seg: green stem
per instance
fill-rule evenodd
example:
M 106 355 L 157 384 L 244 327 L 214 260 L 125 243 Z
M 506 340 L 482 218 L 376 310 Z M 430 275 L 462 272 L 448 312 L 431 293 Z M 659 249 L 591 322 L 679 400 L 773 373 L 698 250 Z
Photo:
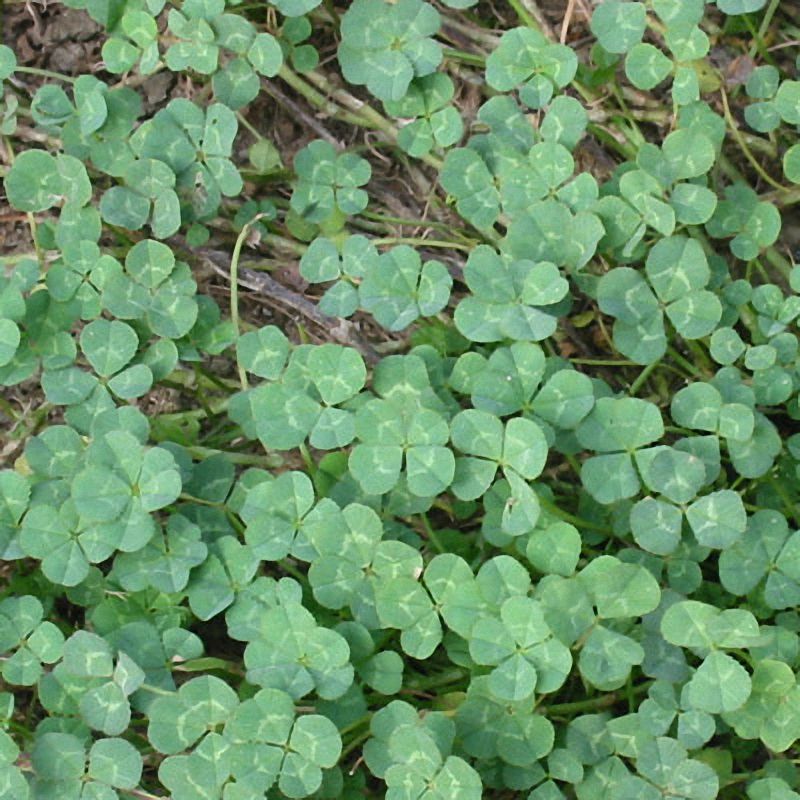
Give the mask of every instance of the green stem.
M 725 120 L 740 150 L 760 177 L 774 188 L 780 191 L 786 191 L 787 187 L 774 180 L 763 168 L 752 153 L 744 138 L 738 128 L 737 124 L 732 115 L 729 105 L 726 91 L 721 84 L 720 92 Z
M 509 4 L 512 8 L 521 22 L 525 25 L 537 31 L 542 32 L 540 26 L 532 14 L 528 11 L 520 0 L 509 0 Z
M 763 51 L 763 39 L 780 4 L 781 0 L 772 0 L 762 20 L 762 22 L 751 46 L 749 53 L 751 60 L 755 57 L 756 53 L 761 51 L 763 55 L 767 51 Z
M 599 697 L 587 700 L 541 706 L 537 710 L 547 715 L 565 715 L 598 709 L 610 706 L 617 702 L 621 699 L 617 693 L 603 694 Z M 630 691 L 633 696 L 645 693 L 650 688 L 652 681 L 633 687 Z
M 373 239 L 372 244 L 377 245 L 392 245 L 407 244 L 423 247 L 435 247 L 461 250 L 470 252 L 475 246 L 443 240 L 433 240 L 420 237 L 385 237 Z
M 139 690 L 162 696 L 174 696 L 175 692 L 158 687 L 145 683 L 143 683 L 139 688 Z
M 14 70 L 16 73 L 25 73 L 53 79 L 70 83 L 75 83 L 76 78 L 46 69 L 17 65 Z
M 452 684 L 460 681 L 467 677 L 467 673 L 464 670 L 458 669 L 450 670 L 443 673 L 415 680 L 409 680 L 408 688 L 416 690 L 426 690 Z
M 483 56 L 452 48 L 444 48 L 443 53 L 444 57 L 453 60 L 457 60 L 468 64 L 472 64 L 485 69 L 486 60 Z
M 635 396 L 652 373 L 658 366 L 660 362 L 660 358 L 644 368 L 640 373 L 631 386 L 629 392 L 630 396 Z
M 704 379 L 705 377 L 704 373 L 699 368 L 692 364 L 686 359 L 673 347 L 669 347 L 668 350 L 669 355 L 687 372 L 697 378 Z
M 446 551 L 441 541 L 429 521 L 426 513 L 423 512 L 420 516 L 426 532 L 427 537 L 437 551 L 441 554 L 445 553 Z
M 236 112 L 236 116 L 239 121 L 256 139 L 260 141 L 266 139 L 247 119 L 244 114 L 240 112 Z
M 354 750 L 364 743 L 370 736 L 371 732 L 368 730 L 361 734 L 351 741 L 347 746 L 343 748 L 340 759 L 342 761 Z
M 574 515 L 563 510 L 551 502 L 540 496 L 539 499 L 540 506 L 548 512 L 561 519 L 572 524 L 576 527 L 590 529 L 610 535 L 614 532 L 610 528 Z

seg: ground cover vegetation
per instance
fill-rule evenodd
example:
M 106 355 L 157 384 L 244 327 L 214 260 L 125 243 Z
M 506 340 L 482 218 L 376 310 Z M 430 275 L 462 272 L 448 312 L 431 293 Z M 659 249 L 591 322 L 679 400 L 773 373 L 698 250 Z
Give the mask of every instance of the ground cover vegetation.
M 0 799 L 5 800 L 258 800 L 278 798 L 684 800 L 800 798 L 800 505 L 798 202 L 800 198 L 800 7 L 775 0 L 650 0 L 646 2 L 417 0 L 71 0 L 46 5 L 10 3 L 0 60 L 5 252 L 0 273 L 0 578 Z M 66 18 L 87 61 L 50 63 L 28 43 Z

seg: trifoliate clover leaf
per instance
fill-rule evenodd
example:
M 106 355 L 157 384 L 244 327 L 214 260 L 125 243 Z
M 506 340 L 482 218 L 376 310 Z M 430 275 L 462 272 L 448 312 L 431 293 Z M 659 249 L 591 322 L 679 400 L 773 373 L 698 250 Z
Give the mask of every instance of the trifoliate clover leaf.
M 657 786 L 665 795 L 694 800 L 713 800 L 717 795 L 719 788 L 719 778 L 711 766 L 695 759 L 690 759 L 684 746 L 675 740 L 662 736 L 643 743 L 637 754 L 637 772 Z
M 386 797 L 390 800 L 404 800 L 424 796 L 434 800 L 477 800 L 482 794 L 482 785 L 479 774 L 464 760 L 456 756 L 449 756 L 443 760 L 438 751 L 432 752 L 424 746 L 431 739 L 426 734 L 422 734 L 413 747 L 409 741 L 413 737 L 402 735 L 407 732 L 401 729 L 394 735 L 402 737 L 404 761 L 392 765 L 386 770 L 385 777 L 387 788 Z M 414 734 L 418 735 L 422 732 L 415 730 Z
M 644 659 L 644 650 L 638 642 L 627 636 L 602 625 L 598 625 L 592 629 L 582 648 L 577 662 L 582 677 L 600 691 L 609 691 L 620 687 L 628 680 L 632 667 L 641 664 Z
M 744 705 L 737 709 L 724 713 L 724 720 L 733 727 L 738 735 L 745 739 L 759 739 L 774 752 L 785 752 L 800 736 L 800 689 L 797 685 L 793 671 L 786 663 L 770 659 L 763 659 L 756 663 L 752 677 L 751 692 Z
M 351 153 L 337 153 L 333 146 L 325 141 L 315 139 L 295 156 L 294 166 L 298 179 L 291 200 L 291 208 L 310 222 L 321 222 L 332 216 L 337 210 L 344 214 L 357 214 L 367 206 L 368 194 L 360 187 L 368 182 L 371 176 L 371 167 L 367 161 Z
M 335 766 L 341 752 L 341 739 L 334 725 L 327 718 L 314 714 L 297 717 L 293 700 L 284 692 L 273 689 L 262 689 L 237 707 L 225 725 L 224 738 L 230 745 L 230 775 L 236 782 L 229 785 L 232 791 L 238 785 L 243 791 L 266 792 L 277 779 L 279 789 L 286 797 L 297 798 L 311 795 L 318 789 L 322 780 L 322 770 Z
M 486 491 L 494 478 L 498 467 L 502 468 L 506 477 L 515 474 L 526 480 L 534 480 L 544 468 L 548 451 L 547 441 L 540 427 L 532 421 L 522 418 L 512 418 L 504 426 L 500 420 L 486 412 L 475 410 L 464 410 L 451 421 L 451 436 L 454 446 L 464 454 L 456 460 L 456 473 L 452 489 L 460 499 L 474 499 Z
M 401 630 L 401 644 L 405 652 L 415 658 L 427 658 L 442 640 L 442 629 L 439 614 L 453 631 L 463 636 L 468 636 L 479 614 L 485 607 L 485 601 L 470 568 L 463 560 L 452 554 L 444 554 L 433 559 L 424 573 L 424 583 L 428 590 L 414 577 L 396 577 L 378 586 L 376 592 L 377 614 L 382 626 Z
M 766 575 L 767 579 L 764 589 L 765 602 L 772 608 L 779 609 L 791 607 L 800 593 L 800 535 L 794 533 L 790 535 L 786 519 L 776 511 L 759 510 L 747 521 L 747 529 L 741 539 L 731 547 L 724 550 L 720 556 L 720 581 L 727 590 L 736 595 L 743 595 L 753 590 Z
M 201 2 L 185 2 L 182 6 L 182 12 L 174 8 L 170 10 L 168 21 L 170 30 L 178 40 L 169 47 L 166 54 L 165 61 L 170 70 L 177 72 L 190 68 L 201 74 L 211 75 L 217 68 L 219 52 L 217 41 L 217 34 L 212 24 L 221 17 L 225 6 L 220 0 L 205 0 Z
M 419 157 L 427 154 L 435 147 L 450 147 L 460 139 L 463 132 L 463 123 L 457 109 L 450 104 L 454 93 L 453 81 L 444 73 L 435 73 L 412 81 L 405 96 L 399 101 L 386 101 L 385 106 L 388 113 L 405 121 L 398 136 L 398 145 L 412 156 Z
M 594 255 L 598 243 L 604 234 L 604 228 L 598 216 L 586 210 L 573 211 L 565 200 L 551 198 L 527 205 L 516 214 L 500 247 L 504 253 L 513 259 L 528 259 L 538 262 L 547 262 L 576 271 L 585 265 Z M 566 190 L 574 184 L 567 184 Z
M 313 559 L 308 575 L 315 599 L 327 608 L 338 609 L 349 605 L 355 619 L 371 629 L 379 627 L 375 606 L 375 593 L 383 582 L 399 576 L 413 577 L 422 567 L 421 557 L 417 550 L 402 542 L 389 540 L 382 542 L 383 528 L 380 519 L 372 509 L 358 504 L 351 504 L 342 510 L 332 504 L 327 504 L 324 508 L 320 505 L 316 514 L 306 522 L 306 533 L 311 544 L 319 555 Z
M 488 677 L 480 676 L 472 679 L 468 688 L 466 698 L 457 709 L 455 716 L 458 735 L 464 749 L 471 756 L 483 758 L 499 758 L 506 764 L 518 767 L 530 766 L 553 750 L 554 730 L 551 722 L 544 716 L 534 711 L 534 698 L 512 703 L 495 698 L 489 689 Z
M 169 755 L 188 749 L 204 735 L 210 727 L 224 723 L 229 719 L 239 703 L 236 693 L 222 680 L 213 676 L 196 677 L 183 684 L 176 693 L 157 697 L 149 708 L 148 739 L 157 751 Z
M 367 765 L 372 773 L 378 777 L 383 777 L 386 771 L 395 761 L 395 755 L 400 741 L 405 738 L 408 732 L 394 741 L 394 747 L 390 750 L 393 735 L 397 730 L 418 727 L 433 740 L 431 751 L 436 750 L 440 753 L 451 753 L 455 732 L 454 722 L 442 712 L 436 711 L 421 714 L 412 706 L 404 701 L 394 700 L 376 712 L 370 720 L 370 737 L 365 744 L 363 753 Z
M 760 251 L 774 243 L 780 231 L 781 223 L 777 207 L 767 202 L 758 200 L 756 193 L 746 185 L 740 183 L 726 188 L 725 199 L 719 203 L 713 216 L 706 224 L 707 232 L 714 238 L 732 238 L 730 245 L 732 253 L 739 259 L 750 260 L 757 257 Z
M 504 33 L 497 48 L 492 52 L 487 61 L 486 79 L 490 86 L 500 91 L 509 91 L 519 87 L 521 101 L 532 108 L 537 109 L 549 103 L 555 89 L 564 87 L 574 78 L 577 67 L 577 58 L 572 48 L 549 42 L 543 34 L 530 28 L 515 28 Z
M 321 449 L 334 449 L 350 444 L 355 434 L 353 413 L 333 406 L 347 401 L 362 389 L 366 376 L 366 369 L 362 358 L 356 350 L 328 343 L 319 348 L 295 348 L 286 372 L 280 381 L 259 387 L 250 393 L 249 401 L 256 434 L 266 447 L 281 449 L 296 447 L 309 437 L 312 445 Z
M 21 153 L 15 160 L 5 179 L 5 189 L 9 203 L 20 211 L 33 212 L 45 211 L 62 203 L 83 206 L 90 200 L 92 192 L 90 183 L 83 164 L 72 156 L 61 154 L 54 156 L 42 150 L 31 149 Z
M 349 235 L 342 242 L 319 237 L 312 241 L 300 262 L 300 273 L 307 280 L 313 283 L 337 281 L 326 290 L 319 303 L 319 310 L 331 316 L 348 317 L 358 309 L 359 299 L 357 280 L 370 273 L 376 274 L 379 257 L 377 250 L 367 237 L 359 235 Z
M 434 72 L 442 60 L 441 47 L 431 37 L 438 32 L 441 20 L 437 10 L 422 0 L 400 0 L 392 4 L 379 0 L 355 0 L 343 16 L 341 26 L 341 42 L 338 52 L 338 58 L 345 80 L 358 85 L 365 85 L 372 94 L 384 101 L 398 101 L 406 94 L 409 85 L 415 77 L 423 77 Z
M 464 268 L 464 277 L 472 293 L 457 305 L 454 320 L 459 331 L 473 341 L 490 342 L 510 339 L 539 341 L 551 335 L 556 330 L 557 318 L 553 311 L 548 312 L 548 307 L 559 303 L 568 292 L 568 284 L 553 264 L 503 258 L 487 245 L 480 245 L 471 254 Z
M 44 610 L 39 600 L 31 595 L 16 596 L 8 597 L 0 602 L 0 651 L 3 655 L 2 672 L 3 679 L 10 684 L 28 686 L 35 684 L 43 673 L 43 664 L 52 664 L 61 659 L 64 637 L 60 630 L 51 622 L 43 620 Z
M 582 464 L 581 475 L 584 485 L 597 501 L 608 504 L 634 495 L 639 491 L 640 483 L 631 455 L 637 450 L 661 438 L 663 434 L 663 422 L 657 407 L 650 403 L 636 398 L 602 398 L 597 401 L 593 410 L 578 427 L 576 432 L 579 444 L 600 454 L 589 458 Z
M 131 162 L 121 175 L 125 185 L 113 186 L 104 193 L 100 203 L 100 212 L 107 223 L 137 231 L 149 223 L 155 237 L 166 238 L 177 232 L 181 223 L 180 201 L 175 191 L 176 175 L 167 164 L 154 158 L 143 158 Z
M 553 691 L 561 685 L 568 675 L 572 662 L 568 649 L 552 637 L 542 611 L 536 601 L 522 597 L 511 597 L 500 608 L 500 618 L 484 617 L 475 624 L 469 638 L 470 654 L 477 663 L 495 666 L 489 676 L 489 690 L 499 699 L 514 702 L 526 699 L 538 688 L 539 692 Z M 544 682 L 539 680 L 540 667 L 546 674 Z
M 154 16 L 139 8 L 127 7 L 122 15 L 118 25 L 104 43 L 101 51 L 104 63 L 109 72 L 118 74 L 131 70 L 138 62 L 140 74 L 147 75 L 154 71 L 159 63 L 158 29 Z
M 358 442 L 351 452 L 348 461 L 350 471 L 365 493 L 375 495 L 384 494 L 395 486 L 404 471 L 407 479 L 409 491 L 419 497 L 433 497 L 446 489 L 452 480 L 455 467 L 455 460 L 451 450 L 446 445 L 450 434 L 446 419 L 436 411 L 399 399 L 376 399 L 368 401 L 355 413 L 355 429 Z
M 312 614 L 299 603 L 289 601 L 267 611 L 264 615 L 261 634 L 247 645 L 244 655 L 248 681 L 262 687 L 280 689 L 298 700 L 314 690 L 322 698 L 331 700 L 341 697 L 352 684 L 354 672 L 349 660 L 349 648 L 345 639 L 334 631 L 318 625 Z
M 242 544 L 232 536 L 222 536 L 215 541 L 203 563 L 192 573 L 186 589 L 190 607 L 197 618 L 205 621 L 220 613 L 233 603 L 235 596 L 235 590 L 245 586 L 252 580 L 259 566 L 259 560 L 251 547 Z
M 196 285 L 193 280 L 188 265 L 176 261 L 172 251 L 163 243 L 150 240 L 142 240 L 132 247 L 126 256 L 124 269 L 116 262 L 108 262 L 104 271 L 101 300 L 104 307 L 118 319 L 144 319 L 155 334 L 166 338 L 177 339 L 190 331 L 198 316 L 198 304 L 195 299 Z
M 456 199 L 456 204 L 459 214 L 472 224 L 479 228 L 490 228 L 498 218 L 500 213 L 500 196 L 493 177 L 486 163 L 475 150 L 468 148 L 457 148 L 447 153 L 439 179 L 443 188 Z
M 208 551 L 207 545 L 201 541 L 201 529 L 181 515 L 174 514 L 169 517 L 165 528 L 156 532 L 144 548 L 133 553 L 118 553 L 114 563 L 114 572 L 123 587 L 129 591 L 140 591 L 149 586 L 165 593 L 176 593 L 186 588 L 191 570 L 205 561 Z
M 391 331 L 400 331 L 421 316 L 433 316 L 444 308 L 449 300 L 452 283 L 452 278 L 444 265 L 437 261 L 428 261 L 423 264 L 417 250 L 402 244 L 383 254 L 375 261 L 364 264 L 364 276 L 359 286 L 358 295 L 361 307 L 373 315 L 379 324 Z
M 177 175 L 176 190 L 181 202 L 182 221 L 204 220 L 215 214 L 223 196 L 235 196 L 242 190 L 242 180 L 234 164 L 229 160 L 238 125 L 234 112 L 221 103 L 212 104 L 204 110 L 194 103 L 184 98 L 177 98 L 140 126 L 131 138 L 133 149 L 139 157 L 161 160 Z
M 314 490 L 311 481 L 304 473 L 293 471 L 284 473 L 272 481 L 262 483 L 248 491 L 246 503 L 240 515 L 246 524 L 245 540 L 259 559 L 277 561 L 291 553 L 297 557 L 311 558 L 311 552 L 304 530 L 308 515 L 314 504 Z
M 291 578 L 282 578 L 279 582 L 272 578 L 260 577 L 241 590 L 232 606 L 227 609 L 225 617 L 229 635 L 239 641 L 251 641 L 261 634 L 264 612 L 285 602 L 302 602 L 302 591 L 299 584 Z

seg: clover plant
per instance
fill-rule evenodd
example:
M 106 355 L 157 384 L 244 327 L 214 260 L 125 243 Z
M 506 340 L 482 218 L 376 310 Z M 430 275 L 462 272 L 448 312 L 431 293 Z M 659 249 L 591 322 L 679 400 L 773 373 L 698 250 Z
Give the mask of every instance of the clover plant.
M 521 0 L 495 5 L 466 0 L 271 0 L 66 0 L 33 17 L 37 37 L 69 7 L 91 59 L 70 75 L 55 71 L 60 55 L 0 45 L 0 126 L 6 246 L 0 268 L 0 800 L 257 800 L 385 797 L 389 800 L 599 800 L 788 800 L 800 797 L 800 556 L 799 255 L 795 209 L 800 197 L 800 87 L 796 10 L 773 0 L 601 0 L 560 9 Z

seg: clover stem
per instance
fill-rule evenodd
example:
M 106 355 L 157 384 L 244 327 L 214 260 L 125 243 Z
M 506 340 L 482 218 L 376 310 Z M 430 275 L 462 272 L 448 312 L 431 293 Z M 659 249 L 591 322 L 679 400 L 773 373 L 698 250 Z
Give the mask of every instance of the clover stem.
M 768 30 L 774 16 L 780 4 L 780 0 L 772 0 L 765 13 L 760 26 L 755 36 L 749 52 L 750 59 L 753 59 L 760 50 L 767 60 L 768 59 L 767 52 L 763 46 L 764 37 Z
M 629 392 L 629 396 L 636 396 L 639 391 L 645 382 L 660 363 L 660 358 L 645 367 L 640 373 L 631 385 Z
M 427 514 L 423 512 L 420 516 L 428 538 L 435 548 L 440 553 L 444 553 L 447 552 L 438 536 L 438 535 L 434 530 L 428 519 Z
M 45 69 L 33 67 L 21 66 L 17 65 L 13 71 L 20 73 L 25 73 L 53 79 L 70 83 L 75 83 L 76 78 Z
M 468 64 L 472 64 L 483 68 L 485 67 L 486 59 L 482 56 L 453 48 L 444 48 L 443 53 L 444 57 L 449 59 L 461 61 Z
M 247 119 L 244 114 L 240 112 L 236 112 L 236 116 L 240 123 L 259 141 L 266 139 Z
M 163 696 L 173 696 L 175 692 L 145 683 L 140 685 L 139 690 L 150 692 L 150 693 Z
M 426 239 L 422 237 L 386 237 L 373 239 L 371 243 L 377 246 L 382 245 L 395 245 L 404 244 L 462 250 L 469 252 L 474 248 L 470 245 L 443 240 L 436 240 Z
M 526 26 L 543 33 L 542 29 L 538 22 L 534 17 L 527 9 L 521 0 L 509 0 L 509 4 L 512 8 L 521 22 L 523 22 Z
M 278 562 L 282 570 L 293 577 L 299 582 L 304 582 L 306 579 L 302 572 L 289 563 L 287 559 L 284 559 Z
M 798 514 L 797 505 L 792 499 L 787 492 L 781 481 L 773 478 L 769 480 L 771 486 L 782 501 L 784 508 L 797 525 L 800 525 L 800 515 Z
M 733 136 L 741 151 L 760 177 L 774 188 L 780 191 L 786 191 L 787 187 L 774 180 L 764 169 L 755 157 L 743 137 L 733 117 L 730 109 L 726 92 L 723 85 L 720 85 L 720 95 L 722 102 L 724 116 L 727 124 Z
M 705 377 L 701 369 L 698 368 L 681 355 L 674 347 L 669 347 L 668 352 L 673 359 L 687 372 L 697 378 L 703 379 Z
M 610 535 L 614 533 L 610 528 L 574 515 L 561 509 L 561 508 L 540 496 L 539 501 L 540 505 L 548 512 L 561 519 L 572 524 L 576 527 L 581 527 Z
M 343 748 L 341 755 L 341 760 L 343 760 L 354 750 L 366 741 L 370 737 L 371 733 L 368 729 L 367 731 L 354 738 L 347 746 Z
M 138 789 L 132 789 L 118 788 L 115 790 L 119 793 L 144 800 L 167 800 L 166 796 L 158 795 L 154 795 Z
M 425 690 L 443 686 L 458 682 L 468 676 L 464 670 L 458 669 L 453 670 L 449 670 L 443 673 L 427 677 L 421 680 L 409 681 L 409 688 L 417 690 Z
M 598 709 L 607 707 L 612 705 L 620 699 L 617 693 L 613 693 L 603 695 L 599 697 L 587 700 L 541 706 L 537 709 L 546 715 L 556 714 L 565 715 Z M 654 681 L 649 681 L 645 683 L 631 688 L 632 695 L 638 695 L 647 691 Z

